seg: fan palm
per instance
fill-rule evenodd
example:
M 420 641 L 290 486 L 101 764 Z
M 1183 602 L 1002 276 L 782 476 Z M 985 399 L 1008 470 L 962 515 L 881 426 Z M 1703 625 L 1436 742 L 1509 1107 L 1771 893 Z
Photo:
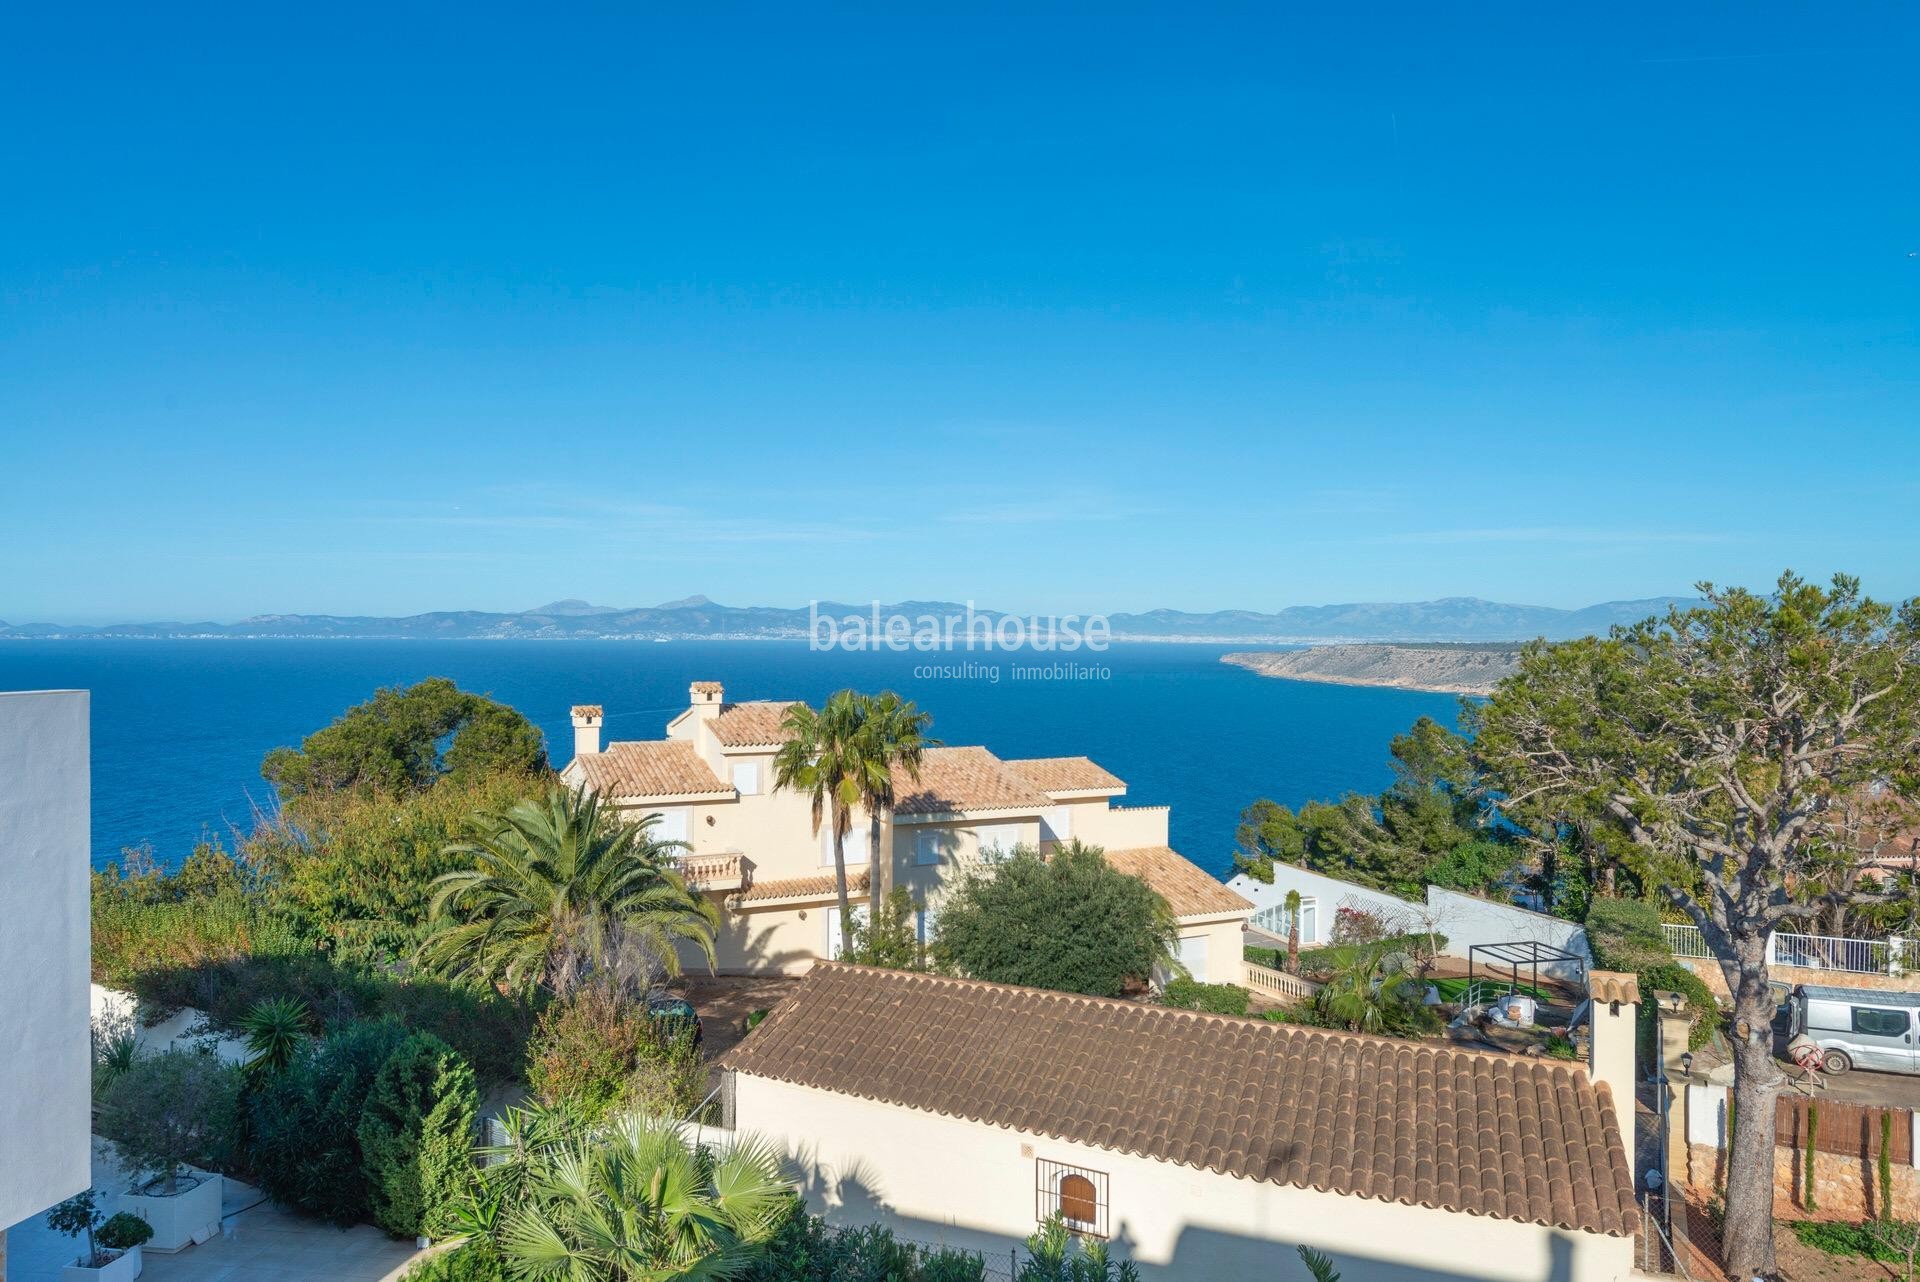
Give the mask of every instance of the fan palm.
M 504 1214 L 499 1244 L 515 1275 L 539 1282 L 659 1282 L 736 1277 L 750 1269 L 792 1205 L 792 1186 L 782 1176 L 779 1158 L 766 1143 L 745 1137 L 719 1153 L 693 1144 L 680 1124 L 629 1115 L 600 1135 L 579 1135 L 527 1152 L 517 1201 Z
M 587 792 L 555 786 L 543 796 L 472 817 L 473 839 L 446 847 L 446 854 L 467 857 L 472 866 L 441 875 L 432 883 L 431 911 L 437 927 L 420 949 L 421 964 L 452 979 L 467 978 L 525 995 L 553 978 L 556 968 L 571 957 L 591 969 L 604 965 L 621 941 L 637 941 L 652 951 L 670 974 L 679 972 L 675 944 L 691 941 L 713 965 L 718 912 L 712 903 L 691 889 L 673 865 L 674 853 L 685 844 L 654 837 L 655 815 L 634 823 L 622 820 Z

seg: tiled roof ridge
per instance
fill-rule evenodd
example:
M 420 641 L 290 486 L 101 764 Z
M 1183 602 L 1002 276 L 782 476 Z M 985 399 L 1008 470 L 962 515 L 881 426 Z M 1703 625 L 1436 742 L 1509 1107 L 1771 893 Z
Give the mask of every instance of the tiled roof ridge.
M 1584 1062 L 1517 1056 L 1511 1053 L 1452 1044 L 1436 1044 L 1385 1035 L 1268 1020 L 1257 1016 L 1240 1016 L 1157 1005 L 1124 998 L 1109 998 L 924 971 L 910 971 L 818 958 L 807 975 L 820 970 L 858 972 L 894 978 L 902 982 L 926 982 L 949 987 L 1008 991 L 1128 1011 L 1147 1011 L 1160 1018 L 1188 1017 L 1198 1021 L 1231 1026 L 1255 1026 L 1282 1034 L 1291 1031 L 1310 1037 L 1323 1035 L 1329 1040 L 1400 1049 L 1423 1050 L 1504 1065 L 1522 1063 L 1572 1072 L 1592 1080 Z

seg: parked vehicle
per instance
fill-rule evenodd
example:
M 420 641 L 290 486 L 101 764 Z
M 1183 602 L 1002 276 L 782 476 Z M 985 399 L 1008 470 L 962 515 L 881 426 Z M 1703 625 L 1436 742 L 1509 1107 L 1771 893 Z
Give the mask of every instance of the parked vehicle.
M 1820 1048 L 1822 1070 L 1836 1075 L 1854 1068 L 1920 1075 L 1920 993 L 1891 992 L 1867 989 L 1801 985 L 1794 988 L 1789 1001 L 1789 1037 L 1804 1036 Z

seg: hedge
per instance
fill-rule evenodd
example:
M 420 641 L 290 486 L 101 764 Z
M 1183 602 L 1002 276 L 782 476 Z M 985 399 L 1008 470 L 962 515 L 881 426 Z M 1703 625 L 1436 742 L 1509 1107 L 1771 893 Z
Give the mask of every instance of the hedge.
M 1222 983 L 1205 983 L 1186 978 L 1174 978 L 1165 983 L 1160 1000 L 1164 1006 L 1244 1017 L 1248 1011 L 1250 996 L 1248 989 L 1238 985 Z

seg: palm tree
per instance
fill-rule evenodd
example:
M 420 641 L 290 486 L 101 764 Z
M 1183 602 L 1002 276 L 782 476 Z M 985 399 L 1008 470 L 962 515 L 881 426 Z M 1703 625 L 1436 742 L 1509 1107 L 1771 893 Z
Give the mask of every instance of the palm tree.
M 624 941 L 637 941 L 652 951 L 669 974 L 679 973 L 675 944 L 686 940 L 698 945 L 712 967 L 719 914 L 712 903 L 690 888 L 672 863 L 684 843 L 657 838 L 653 831 L 658 815 L 627 823 L 586 792 L 555 786 L 543 796 L 472 817 L 473 840 L 446 847 L 446 854 L 467 857 L 472 866 L 441 875 L 432 884 L 431 910 L 438 927 L 419 949 L 421 964 L 451 978 L 469 978 L 523 995 L 552 981 L 557 971 L 578 963 L 590 970 L 605 965 Z
M 774 758 L 775 788 L 808 793 L 811 804 L 812 831 L 820 834 L 823 820 L 830 825 L 843 948 L 852 936 L 852 921 L 843 844 L 851 825 L 851 812 L 863 793 L 858 778 L 866 769 L 864 748 L 861 743 L 863 716 L 859 698 L 851 689 L 833 693 L 818 712 L 804 703 L 791 704 L 782 721 L 785 739 Z
M 527 1153 L 517 1200 L 502 1216 L 499 1246 L 516 1275 L 538 1282 L 649 1282 L 734 1277 L 750 1268 L 791 1208 L 793 1190 L 773 1149 L 762 1141 L 744 1137 L 718 1153 L 692 1143 L 680 1124 L 630 1114 L 599 1135 L 579 1135 Z
M 1412 957 L 1391 941 L 1348 946 L 1334 954 L 1334 973 L 1314 997 L 1324 1015 L 1350 1031 L 1395 1034 L 1421 1028 L 1432 1020 L 1424 1005 L 1426 983 L 1418 976 Z
M 1297 1249 L 1299 1256 L 1315 1282 L 1340 1282 L 1340 1273 L 1335 1269 L 1331 1258 L 1323 1253 L 1305 1245 L 1300 1245 Z
M 1289 922 L 1287 939 L 1288 971 L 1297 975 L 1299 970 L 1299 917 L 1303 899 L 1297 889 L 1290 889 L 1285 896 L 1284 907 Z
M 890 888 L 892 860 L 882 858 L 882 822 L 891 815 L 896 796 L 894 771 L 903 769 L 909 778 L 917 783 L 924 750 L 940 743 L 924 735 L 932 720 L 931 714 L 918 710 L 915 704 L 888 690 L 876 696 L 860 696 L 867 742 L 866 767 L 859 776 L 862 806 L 868 811 L 870 826 L 870 896 L 873 904 L 882 903 Z
M 924 749 L 938 743 L 923 736 L 932 718 L 892 692 L 874 696 L 843 689 L 831 695 L 819 712 L 801 703 L 790 707 L 782 723 L 787 737 L 775 757 L 775 786 L 810 794 L 813 832 L 820 832 L 823 821 L 830 823 L 843 945 L 853 937 L 844 847 L 855 808 L 866 808 L 871 822 L 869 897 L 876 904 L 882 896 L 886 861 L 881 858 L 882 815 L 890 811 L 895 797 L 893 770 L 898 765 L 916 780 Z

